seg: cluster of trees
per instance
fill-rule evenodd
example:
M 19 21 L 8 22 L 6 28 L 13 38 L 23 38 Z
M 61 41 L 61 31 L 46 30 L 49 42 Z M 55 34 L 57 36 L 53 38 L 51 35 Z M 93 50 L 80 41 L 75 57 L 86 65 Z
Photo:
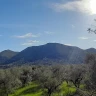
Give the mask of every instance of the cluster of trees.
M 41 65 L 35 66 L 27 66 L 15 67 L 4 69 L 0 69 L 0 96 L 8 96 L 8 94 L 14 92 L 15 89 L 26 86 L 28 84 L 33 81 L 37 82 L 44 90 L 46 89 L 46 92 L 45 92 L 46 96 L 51 96 L 53 92 L 57 91 L 58 90 L 60 85 L 65 81 L 68 85 L 71 82 L 76 88 L 77 89 L 76 94 L 80 94 L 80 96 L 96 96 L 96 56 L 91 54 L 87 56 L 86 60 L 86 64 L 84 65 L 57 65 L 43 66 L 45 65 L 39 66 Z M 83 84 L 85 88 L 82 90 L 80 89 L 80 85 Z M 68 95 L 70 96 L 70 94 Z

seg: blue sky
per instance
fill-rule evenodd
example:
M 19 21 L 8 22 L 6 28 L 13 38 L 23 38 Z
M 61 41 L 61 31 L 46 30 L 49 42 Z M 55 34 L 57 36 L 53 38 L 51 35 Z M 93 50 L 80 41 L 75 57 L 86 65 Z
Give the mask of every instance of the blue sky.
M 60 43 L 71 46 L 77 46 L 81 48 L 86 49 L 92 47 L 96 48 L 96 35 L 94 34 L 90 34 L 87 32 L 87 28 L 88 28 L 94 24 L 94 22 L 96 11 L 95 12 L 96 7 L 90 7 L 89 9 L 89 4 L 90 4 L 88 0 L 0 0 L 0 45 L 1 43 L 0 51 L 2 51 L 8 49 L 16 51 L 20 51 L 24 49 L 29 46 L 35 46 L 45 44 L 51 42 L 55 42 Z M 93 1 L 91 5 L 95 2 L 94 0 Z

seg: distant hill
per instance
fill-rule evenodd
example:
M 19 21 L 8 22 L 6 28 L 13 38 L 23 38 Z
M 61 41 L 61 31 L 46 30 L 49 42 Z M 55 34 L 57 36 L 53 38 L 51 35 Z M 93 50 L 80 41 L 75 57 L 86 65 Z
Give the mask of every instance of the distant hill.
M 1 52 L 0 53 L 0 64 L 1 64 L 5 62 L 14 56 L 18 54 L 18 52 L 16 52 L 9 50 L 5 50 Z
M 91 48 L 84 50 L 89 53 L 96 54 L 96 49 L 94 48 Z
M 96 53 L 96 49 L 92 48 L 85 50 L 79 48 L 74 46 L 67 46 L 63 44 L 55 43 L 50 43 L 43 45 L 39 46 L 35 46 L 29 47 L 18 53 L 18 52 L 7 51 L 1 52 L 1 55 L 0 56 L 3 56 L 7 58 L 9 60 L 5 60 L 7 61 L 3 63 L 6 64 L 26 64 L 24 63 L 29 64 L 50 64 L 54 63 L 55 65 L 55 63 L 59 64 L 57 63 L 68 64 L 80 64 L 84 63 L 85 58 L 88 53 Z
M 7 58 L 11 58 L 19 53 L 17 52 L 16 52 L 9 50 L 5 50 L 1 52 L 0 51 L 0 56 L 6 57 Z

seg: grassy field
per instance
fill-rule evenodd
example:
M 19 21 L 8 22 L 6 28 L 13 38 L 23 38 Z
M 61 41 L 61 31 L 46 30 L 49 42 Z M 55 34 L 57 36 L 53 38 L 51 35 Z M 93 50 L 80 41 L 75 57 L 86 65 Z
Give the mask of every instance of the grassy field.
M 43 96 L 41 95 L 45 92 L 43 91 L 42 90 L 36 83 L 32 82 L 31 84 L 23 88 L 20 88 L 14 92 L 15 93 L 8 95 L 11 96 Z M 75 87 L 71 84 L 68 86 L 66 82 L 65 82 L 60 86 L 58 91 L 53 93 L 52 96 L 65 96 L 69 94 L 69 93 L 72 94 L 76 91 Z

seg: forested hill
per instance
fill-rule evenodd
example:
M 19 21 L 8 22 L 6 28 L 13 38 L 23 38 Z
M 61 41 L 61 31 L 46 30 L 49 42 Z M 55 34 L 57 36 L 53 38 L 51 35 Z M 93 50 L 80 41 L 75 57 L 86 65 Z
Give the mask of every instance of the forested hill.
M 39 46 L 35 46 L 29 47 L 18 53 L 16 52 L 7 51 L 1 52 L 2 55 L 0 55 L 2 57 L 3 55 L 4 59 L 5 60 L 4 64 L 8 64 L 16 62 L 19 64 L 21 64 L 31 62 L 33 63 L 36 62 L 38 63 L 43 62 L 43 63 L 51 61 L 49 62 L 58 62 L 56 63 L 61 62 L 66 64 L 70 63 L 68 64 L 80 64 L 84 63 L 85 58 L 88 53 L 96 53 L 96 49 L 92 48 L 85 50 L 79 48 L 74 46 L 67 46 L 63 44 L 55 43 L 50 43 L 43 45 Z M 6 61 L 5 59 L 6 57 L 7 59 Z M 2 61 L 1 59 L 0 62 Z

